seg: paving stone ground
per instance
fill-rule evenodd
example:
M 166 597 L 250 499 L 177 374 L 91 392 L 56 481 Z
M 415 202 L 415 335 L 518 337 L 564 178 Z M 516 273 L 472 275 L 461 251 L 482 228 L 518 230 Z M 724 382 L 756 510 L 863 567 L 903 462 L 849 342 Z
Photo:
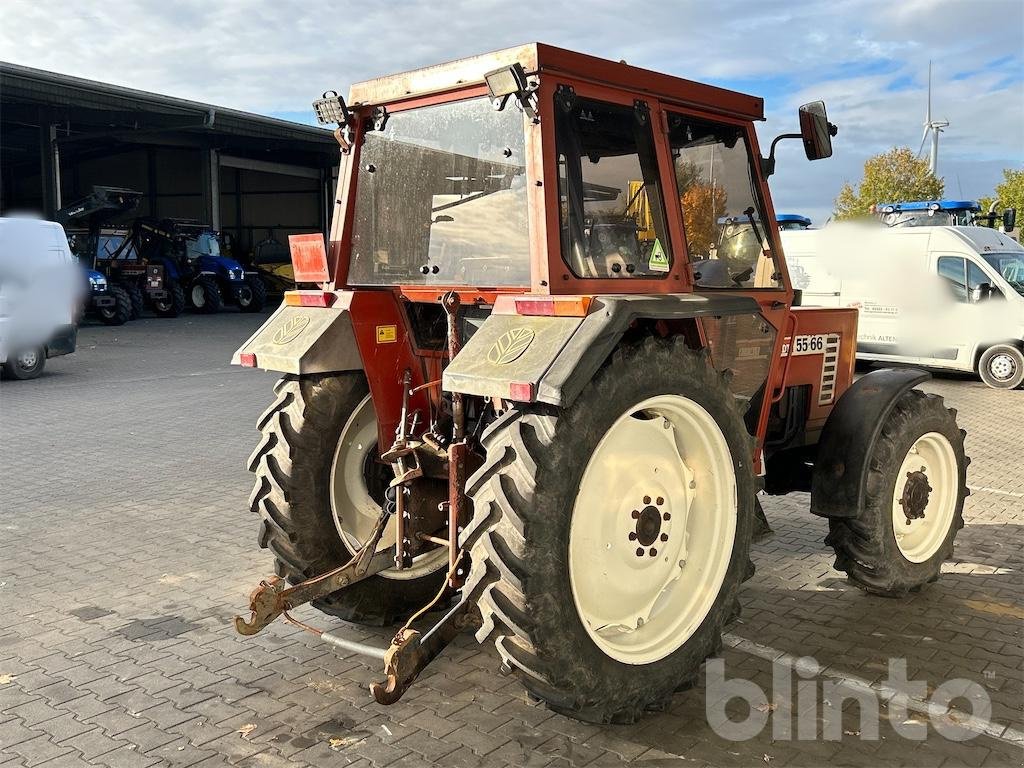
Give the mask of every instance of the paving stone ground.
M 775 534 L 753 546 L 758 573 L 742 590 L 743 619 L 729 630 L 732 643 L 757 642 L 761 655 L 727 647 L 723 654 L 726 678 L 745 678 L 765 693 L 760 707 L 732 699 L 726 711 L 738 722 L 750 716 L 769 722 L 749 740 L 733 741 L 715 734 L 706 715 L 710 687 L 703 681 L 636 725 L 599 727 L 575 722 L 529 702 L 515 679 L 501 676 L 494 651 L 461 637 L 392 708 L 375 705 L 365 688 L 380 671 L 362 658 L 340 655 L 300 630 L 279 622 L 254 638 L 240 638 L 231 625 L 250 589 L 272 569 L 246 505 L 251 481 L 244 464 L 256 438 L 253 422 L 269 401 L 274 374 L 230 368 L 228 355 L 263 317 L 228 315 L 138 321 L 120 328 L 85 327 L 77 355 L 51 361 L 42 380 L 2 384 L 0 398 L 0 766 L 263 766 L 490 766 L 739 765 L 861 766 L 1020 765 L 1024 760 L 1022 728 L 1024 591 L 1024 392 L 996 392 L 967 377 L 943 377 L 927 385 L 959 410 L 972 463 L 965 527 L 943 579 L 909 601 L 870 597 L 844 584 L 822 543 L 827 523 L 808 514 L 805 495 L 764 500 Z M 863 724 L 856 707 L 823 687 L 837 676 L 884 682 L 890 658 L 904 658 L 910 678 L 927 682 L 926 696 L 954 677 L 974 682 L 991 702 L 991 734 L 950 741 L 926 715 L 910 713 L 891 722 L 889 705 Z M 793 697 L 764 655 L 813 658 L 825 671 L 787 674 Z M 833 705 L 844 713 L 831 738 L 823 738 L 822 712 Z M 351 637 L 385 643 L 390 631 L 340 626 Z M 807 712 L 811 730 L 787 736 L 782 726 Z M 305 608 L 298 616 L 327 628 L 340 624 Z M 953 704 L 968 714 L 972 704 L 960 698 Z M 900 733 L 923 728 L 923 741 Z

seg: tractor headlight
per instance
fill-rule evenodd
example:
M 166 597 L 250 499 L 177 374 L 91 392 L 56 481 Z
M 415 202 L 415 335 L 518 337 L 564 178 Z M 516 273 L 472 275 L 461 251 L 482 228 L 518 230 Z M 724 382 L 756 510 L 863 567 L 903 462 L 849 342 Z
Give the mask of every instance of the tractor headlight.
M 91 288 L 96 291 L 105 290 L 107 286 L 107 281 L 105 277 L 101 276 L 90 276 L 89 281 Z

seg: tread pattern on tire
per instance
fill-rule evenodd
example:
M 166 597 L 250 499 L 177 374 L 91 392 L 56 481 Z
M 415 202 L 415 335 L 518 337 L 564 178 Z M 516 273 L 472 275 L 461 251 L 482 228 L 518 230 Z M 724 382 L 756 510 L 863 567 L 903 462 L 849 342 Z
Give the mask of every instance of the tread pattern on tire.
M 257 476 L 249 500 L 250 510 L 261 517 L 258 542 L 274 555 L 276 574 L 293 585 L 336 568 L 351 557 L 340 538 L 325 496 L 329 492 L 324 469 L 333 458 L 337 436 L 330 443 L 322 429 L 344 419 L 366 395 L 368 389 L 362 375 L 286 375 L 274 385 L 274 400 L 256 422 L 262 437 L 248 460 L 248 469 Z M 312 603 L 318 610 L 347 621 L 368 625 L 390 625 L 425 603 L 436 593 L 445 574 L 444 569 L 412 580 L 397 580 L 374 576 Z
M 212 275 L 202 274 L 195 279 L 193 286 L 200 285 L 203 287 L 205 302 L 202 307 L 194 307 L 199 312 L 205 314 L 214 314 L 220 312 L 223 307 L 223 299 L 217 281 Z
M 892 516 L 891 499 L 887 476 L 895 467 L 898 472 L 904 457 L 896 444 L 898 437 L 910 430 L 924 418 L 951 418 L 955 427 L 956 410 L 945 408 L 942 396 L 909 389 L 895 404 L 878 438 L 871 460 L 866 483 L 867 495 L 865 508 L 859 517 L 829 519 L 830 531 L 824 542 L 835 550 L 835 568 L 846 573 L 852 583 L 870 593 L 890 597 L 900 597 L 938 579 L 943 561 L 951 557 L 956 532 L 964 526 L 963 513 L 964 500 L 971 494 L 965 481 L 962 485 L 952 524 L 952 534 L 938 553 L 925 563 L 915 564 L 915 576 L 910 576 L 900 562 L 886 555 L 879 527 L 882 516 Z M 954 429 L 959 439 L 951 441 L 955 454 L 964 457 L 964 472 L 971 461 L 964 454 L 965 429 Z
M 558 687 L 554 665 L 539 652 L 534 640 L 537 631 L 544 631 L 535 618 L 534 606 L 529 606 L 523 585 L 530 576 L 528 543 L 539 462 L 549 460 L 551 448 L 563 418 L 552 408 L 536 407 L 506 411 L 482 433 L 481 442 L 486 451 L 486 461 L 467 481 L 466 492 L 474 504 L 474 517 L 462 535 L 462 546 L 471 553 L 471 569 L 463 590 L 478 604 L 483 622 L 475 637 L 482 643 L 492 638 L 501 658 L 503 671 L 517 673 L 527 690 L 555 710 L 590 722 L 632 723 L 646 711 L 662 709 L 671 698 L 672 692 L 692 685 L 692 675 L 654 700 L 639 698 L 612 709 L 598 701 L 581 702 L 573 693 Z M 672 346 L 674 353 L 692 355 L 707 371 L 710 386 L 726 387 L 724 378 L 711 367 L 707 355 L 689 350 L 680 338 Z M 727 607 L 727 623 L 739 614 L 739 600 L 734 598 Z M 720 634 L 701 656 L 713 656 L 721 650 Z M 747 580 L 755 571 L 747 552 L 741 578 Z M 640 345 L 649 355 L 659 344 L 651 337 Z M 593 395 L 600 398 L 601 382 L 597 379 L 588 386 L 598 388 Z M 612 360 L 621 363 L 625 351 L 620 347 Z M 534 522 L 538 528 L 544 525 L 543 520 Z M 746 444 L 753 448 L 753 437 Z M 560 610 L 573 610 L 571 605 Z

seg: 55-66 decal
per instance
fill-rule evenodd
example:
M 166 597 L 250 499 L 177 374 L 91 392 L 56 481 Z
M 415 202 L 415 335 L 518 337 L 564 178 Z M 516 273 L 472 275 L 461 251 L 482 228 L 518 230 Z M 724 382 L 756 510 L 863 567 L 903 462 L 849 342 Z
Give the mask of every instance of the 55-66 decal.
M 792 339 L 788 337 L 784 340 L 782 351 L 782 356 L 790 355 L 791 349 L 794 356 L 823 354 L 828 346 L 829 334 L 815 334 L 813 335 L 799 335 Z

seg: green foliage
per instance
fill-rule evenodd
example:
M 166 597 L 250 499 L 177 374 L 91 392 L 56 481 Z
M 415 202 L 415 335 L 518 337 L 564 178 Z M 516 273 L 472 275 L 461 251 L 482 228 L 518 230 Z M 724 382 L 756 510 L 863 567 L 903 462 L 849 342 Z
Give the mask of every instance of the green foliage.
M 834 216 L 836 220 L 870 217 L 873 205 L 882 202 L 929 200 L 942 198 L 945 182 L 930 172 L 927 160 L 918 159 L 908 147 L 896 147 L 889 151 L 870 158 L 865 162 L 863 179 L 856 190 L 849 182 L 844 183 L 836 200 Z
M 1017 209 L 1019 216 L 1024 216 L 1024 169 L 1003 169 L 1004 181 L 997 185 L 995 189 L 995 195 L 999 202 L 1000 209 L 1013 207 Z

